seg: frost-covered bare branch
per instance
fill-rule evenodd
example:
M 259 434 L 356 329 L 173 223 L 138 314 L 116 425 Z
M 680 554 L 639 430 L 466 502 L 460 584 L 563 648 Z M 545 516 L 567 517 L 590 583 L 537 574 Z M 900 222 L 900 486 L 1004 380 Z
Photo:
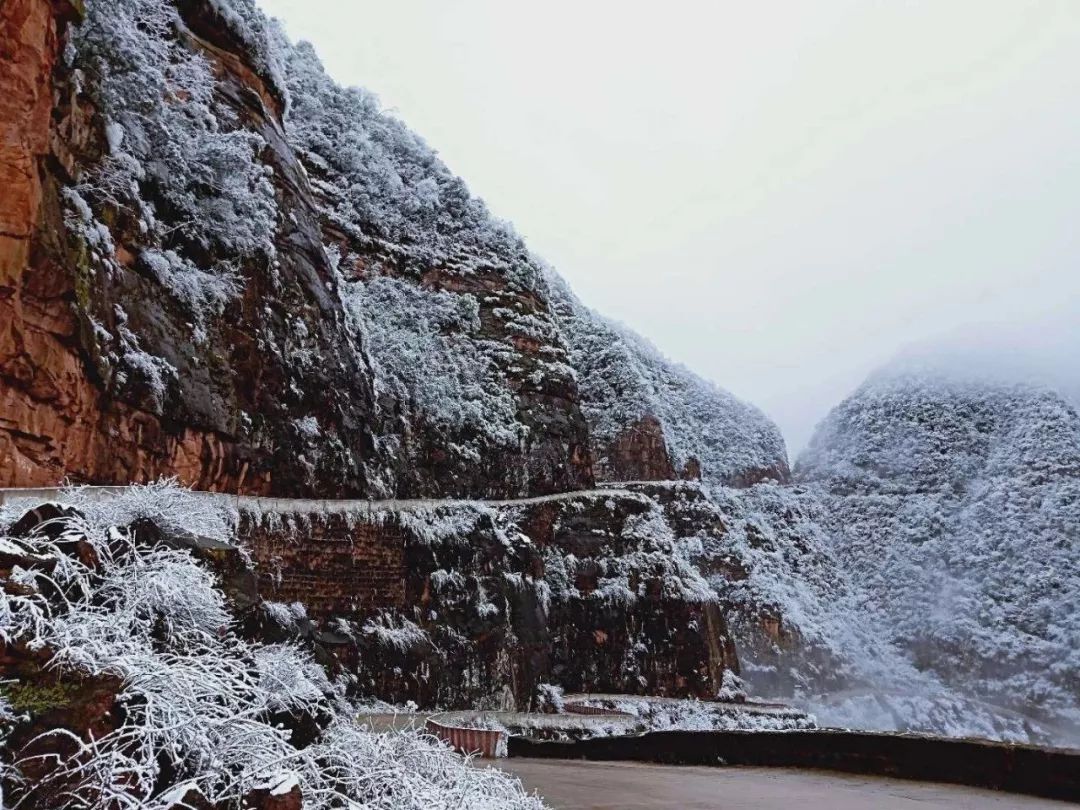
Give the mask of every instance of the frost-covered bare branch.
M 519 783 L 499 773 L 471 768 L 441 743 L 413 732 L 376 736 L 359 727 L 340 690 L 306 651 L 291 644 L 259 645 L 237 637 L 214 576 L 186 552 L 147 543 L 108 521 L 142 518 L 181 528 L 184 520 L 176 505 L 199 501 L 176 487 L 160 484 L 106 499 L 75 490 L 69 494 L 88 514 L 63 516 L 30 537 L 0 537 L 0 549 L 26 562 L 12 571 L 0 600 L 0 639 L 50 653 L 48 667 L 59 677 L 115 678 L 121 723 L 109 733 L 82 737 L 66 729 L 49 730 L 32 742 L 5 776 L 12 808 L 46 805 L 58 794 L 64 806 L 166 810 L 193 790 L 210 802 L 239 802 L 255 788 L 298 786 L 309 808 L 532 808 L 542 805 L 524 794 Z M 317 716 L 328 725 L 312 745 L 297 748 L 288 729 L 274 723 L 281 713 Z M 219 533 L 228 523 L 221 515 L 191 510 L 192 526 Z M 20 783 L 17 768 L 33 764 L 44 777 Z M 386 632 L 409 634 L 409 627 L 385 625 Z M 75 749 L 61 758 L 48 751 Z

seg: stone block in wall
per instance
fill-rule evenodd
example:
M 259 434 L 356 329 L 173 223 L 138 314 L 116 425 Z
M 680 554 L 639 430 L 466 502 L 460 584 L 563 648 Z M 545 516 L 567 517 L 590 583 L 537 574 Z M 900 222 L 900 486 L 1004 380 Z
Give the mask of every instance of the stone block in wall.
M 251 519 L 242 520 L 241 537 L 250 547 L 258 571 L 260 591 L 266 599 L 287 603 L 300 602 L 313 618 L 345 617 L 382 608 L 394 608 L 403 606 L 405 589 L 404 539 L 400 528 L 392 522 L 368 523 L 340 513 L 298 516 L 277 516 L 271 521 Z

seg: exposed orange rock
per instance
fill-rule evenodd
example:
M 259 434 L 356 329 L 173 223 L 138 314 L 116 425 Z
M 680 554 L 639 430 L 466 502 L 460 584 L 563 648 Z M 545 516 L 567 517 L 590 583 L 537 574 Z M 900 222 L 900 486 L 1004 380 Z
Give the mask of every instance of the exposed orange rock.
M 606 447 L 598 464 L 598 478 L 611 481 L 639 481 L 672 480 L 678 477 L 670 458 L 660 422 L 652 414 L 630 425 Z
M 0 388 L 0 457 L 6 460 L 0 471 L 0 483 L 30 485 L 54 482 L 41 463 L 50 440 L 40 429 L 56 407 L 44 403 L 60 401 L 71 394 L 73 358 L 56 342 L 49 329 L 66 328 L 65 319 L 40 301 L 24 301 L 24 288 L 33 240 L 42 204 L 42 162 L 48 153 L 52 102 L 51 77 L 59 43 L 58 22 L 62 9 L 45 0 L 11 0 L 0 7 L 0 188 L 4 189 L 0 197 L 0 374 L 8 384 Z M 83 376 L 77 368 L 75 378 Z
M 56 15 L 51 4 L 45 0 L 6 0 L 0 10 L 0 187 L 5 190 L 0 196 L 0 289 L 5 299 L 11 296 L 11 288 L 21 275 L 28 257 L 28 241 L 35 227 L 41 198 L 39 162 L 48 151 L 49 122 L 52 103 L 50 78 L 57 47 Z
M 157 417 L 122 403 L 108 400 L 100 384 L 95 383 L 79 350 L 79 323 L 73 309 L 74 277 L 56 244 L 62 223 L 57 196 L 57 180 L 47 161 L 70 176 L 78 170 L 73 152 L 88 141 L 92 112 L 76 100 L 59 98 L 53 73 L 67 23 L 80 17 L 81 6 L 66 0 L 6 0 L 0 8 L 0 322 L 0 486 L 50 486 L 68 479 L 99 483 L 139 482 L 173 474 L 186 484 L 207 489 L 266 493 L 271 485 L 269 472 L 250 473 L 252 459 L 225 436 L 191 427 L 165 430 Z M 52 114 L 67 107 L 67 115 Z

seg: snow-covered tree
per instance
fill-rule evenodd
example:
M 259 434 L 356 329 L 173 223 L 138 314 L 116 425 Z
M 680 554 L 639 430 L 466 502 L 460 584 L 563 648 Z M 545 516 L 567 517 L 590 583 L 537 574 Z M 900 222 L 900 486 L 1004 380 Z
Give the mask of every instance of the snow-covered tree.
M 167 0 L 88 0 L 86 20 L 73 31 L 67 58 L 105 120 L 106 152 L 67 196 L 73 212 L 69 222 L 89 240 L 99 262 L 107 269 L 115 259 L 112 241 L 101 222 L 119 217 L 136 236 L 141 267 L 169 293 L 188 306 L 199 323 L 216 314 L 240 289 L 235 263 L 256 256 L 268 262 L 276 253 L 273 241 L 278 215 L 268 168 L 260 160 L 263 138 L 240 122 L 216 97 L 217 81 L 208 58 L 188 43 L 186 30 L 175 5 Z
M 133 489 L 106 502 L 84 499 L 75 491 L 66 500 L 82 507 L 27 537 L 0 536 L 0 552 L 25 562 L 12 568 L 0 596 L 0 639 L 11 648 L 45 652 L 48 669 L 59 677 L 118 679 L 116 728 L 100 735 L 50 728 L 28 746 L 29 753 L 3 768 L 9 806 L 168 810 L 200 796 L 212 803 L 238 804 L 255 789 L 285 792 L 294 785 L 302 791 L 305 808 L 463 808 L 519 810 L 542 808 L 539 800 L 526 796 L 518 782 L 496 771 L 473 768 L 435 739 L 412 733 L 373 734 L 358 726 L 341 690 L 306 652 L 294 645 L 252 643 L 235 634 L 224 597 L 213 576 L 187 552 L 145 543 L 114 520 L 149 519 L 164 527 L 190 527 L 227 540 L 232 517 L 172 486 Z M 282 711 L 319 716 L 323 731 L 307 746 L 294 741 L 289 730 L 274 721 Z M 32 764 L 39 779 L 21 780 L 21 768 Z M 3 725 L 20 722 L 10 712 L 0 715 Z M 0 531 L 4 531 L 14 514 L 0 515 Z

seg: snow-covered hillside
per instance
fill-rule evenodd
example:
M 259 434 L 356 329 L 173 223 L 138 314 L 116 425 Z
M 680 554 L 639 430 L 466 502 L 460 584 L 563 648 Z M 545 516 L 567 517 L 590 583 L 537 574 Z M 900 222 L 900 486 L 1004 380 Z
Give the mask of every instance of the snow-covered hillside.
M 763 479 L 786 480 L 788 473 L 786 446 L 779 430 L 760 410 L 666 358 L 642 336 L 586 307 L 560 278 L 549 270 L 548 285 L 559 322 L 570 348 L 570 361 L 578 373 L 581 406 L 588 419 L 598 477 L 610 479 L 634 477 L 632 468 L 624 471 L 613 457 L 620 439 L 650 417 L 658 422 L 672 477 L 698 477 L 716 484 L 747 485 Z
M 646 488 L 664 504 L 669 523 L 680 537 L 678 548 L 699 567 L 724 607 L 744 678 L 752 695 L 793 703 L 815 715 L 819 725 L 1046 743 L 1063 739 L 1055 728 L 1028 720 L 1022 713 L 1001 708 L 944 682 L 935 672 L 921 671 L 892 639 L 885 617 L 866 608 L 867 596 L 860 581 L 848 571 L 833 550 L 829 530 L 829 502 L 814 488 L 763 483 L 747 488 L 712 487 L 682 482 Z
M 711 481 L 739 484 L 788 474 L 786 452 L 779 430 L 760 411 L 667 359 L 641 337 L 584 307 L 558 275 L 531 254 L 509 224 L 494 218 L 421 138 L 383 110 L 374 94 L 359 88 L 341 88 L 328 76 L 308 43 L 293 46 L 281 39 L 292 106 L 286 117 L 288 134 L 297 147 L 318 193 L 335 262 L 347 284 L 346 304 L 362 328 L 380 391 L 417 412 L 428 430 L 439 430 L 449 451 L 471 465 L 497 448 L 527 443 L 531 429 L 507 383 L 527 367 L 522 384 L 544 396 L 553 390 L 574 392 L 587 421 L 596 472 L 602 478 L 617 478 L 608 460 L 610 445 L 649 417 L 658 421 L 671 473 L 662 476 L 702 474 Z M 446 283 L 422 274 L 430 268 L 465 280 Z M 522 359 L 521 345 L 538 345 L 540 354 Z M 374 245 L 377 256 L 364 255 Z
M 1055 739 L 1077 741 L 1080 724 L 1080 571 L 1075 561 L 1080 547 L 1080 418 L 1070 402 L 1053 390 L 1027 382 L 980 378 L 938 366 L 904 364 L 879 372 L 829 415 L 796 465 L 797 480 L 820 491 L 825 507 L 821 518 L 845 578 L 859 585 L 866 609 L 919 670 L 936 674 L 955 690 L 970 697 L 991 701 L 1054 729 Z

